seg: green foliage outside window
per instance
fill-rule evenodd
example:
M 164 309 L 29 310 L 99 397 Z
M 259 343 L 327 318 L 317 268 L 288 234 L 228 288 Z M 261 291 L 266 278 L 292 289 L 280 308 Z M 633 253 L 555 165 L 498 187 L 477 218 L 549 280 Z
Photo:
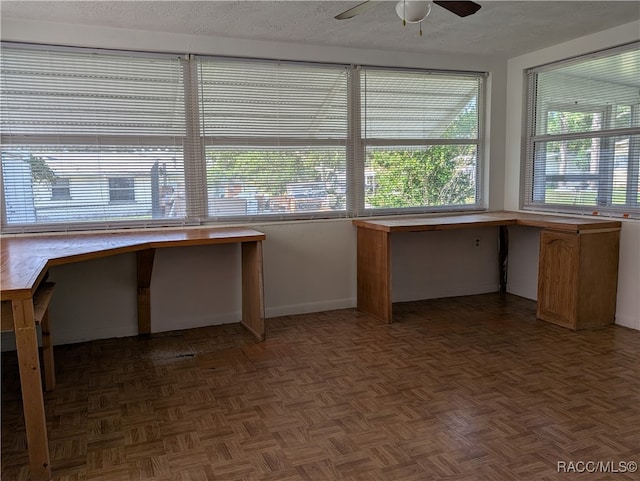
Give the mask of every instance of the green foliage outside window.
M 330 185 L 337 183 L 339 175 L 344 173 L 344 150 L 323 150 L 311 151 L 303 149 L 273 150 L 254 148 L 256 149 L 235 149 L 211 150 L 207 152 L 207 182 L 209 186 L 223 188 L 230 182 L 241 182 L 244 187 L 257 189 L 262 194 L 275 196 L 286 194 L 288 184 L 298 182 L 320 182 Z
M 458 205 L 472 204 L 476 202 L 476 178 L 477 153 L 475 144 L 466 145 L 432 145 L 423 147 L 371 149 L 367 155 L 366 167 L 374 173 L 371 186 L 367 187 L 366 202 L 371 208 L 391 208 Z M 466 107 L 453 120 L 442 133 L 441 138 L 475 138 L 478 134 L 478 119 L 476 100 L 472 99 Z
M 374 185 L 367 190 L 366 201 L 372 208 L 459 205 L 475 203 L 475 146 L 465 146 L 445 145 L 443 146 L 432 146 L 419 150 L 410 149 L 400 150 L 376 150 L 371 153 L 369 163 L 375 174 Z
M 56 181 L 58 177 L 48 165 L 43 158 L 32 155 L 25 161 L 30 165 L 31 173 L 32 177 L 35 182 L 47 182 L 52 183 Z

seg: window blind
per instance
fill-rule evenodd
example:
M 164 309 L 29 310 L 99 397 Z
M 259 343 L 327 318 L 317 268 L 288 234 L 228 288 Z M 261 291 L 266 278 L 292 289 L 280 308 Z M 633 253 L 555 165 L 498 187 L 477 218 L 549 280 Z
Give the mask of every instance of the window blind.
M 145 225 L 169 219 L 182 223 L 186 217 L 184 203 L 184 167 L 185 107 L 183 77 L 183 58 L 166 55 L 145 55 L 73 49 L 23 48 L 3 44 L 1 61 L 2 87 L 2 175 L 4 194 L 4 223 L 9 229 L 18 230 L 24 228 L 33 231 L 36 224 L 46 231 L 49 224 L 64 224 L 68 229 L 80 225 L 98 227 L 119 224 Z
M 526 208 L 582 213 L 604 213 L 634 217 L 640 216 L 640 201 L 638 188 L 640 168 L 640 43 L 633 44 L 530 70 L 528 74 L 528 138 L 525 170 L 524 203 Z
M 477 208 L 480 204 L 478 184 L 479 149 L 481 126 L 479 114 L 481 108 L 484 74 L 461 74 L 364 68 L 361 73 L 361 133 L 364 150 L 365 211 L 395 210 L 399 211 L 450 208 Z
M 2 43 L 1 74 L 1 106 L 2 232 L 25 232 L 157 226 L 278 219 L 305 219 L 482 207 L 479 173 L 484 142 L 482 133 L 484 73 L 405 70 L 268 60 L 143 53 Z
M 288 217 L 320 215 L 324 217 L 345 214 L 346 191 L 347 93 L 347 69 L 341 66 L 216 58 L 198 58 L 198 68 L 201 118 L 200 125 L 205 147 L 208 214 L 210 218 L 254 217 Z

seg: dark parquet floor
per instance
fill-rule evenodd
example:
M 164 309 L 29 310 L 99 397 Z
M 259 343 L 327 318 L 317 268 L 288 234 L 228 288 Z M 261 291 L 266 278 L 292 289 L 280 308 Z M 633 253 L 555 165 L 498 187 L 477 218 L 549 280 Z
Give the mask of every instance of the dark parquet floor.
M 640 332 L 616 326 L 573 332 L 535 319 L 535 303 L 512 295 L 485 295 L 395 304 L 396 323 L 387 325 L 353 309 L 267 319 L 267 341 L 258 345 L 235 324 L 55 347 L 58 388 L 44 395 L 54 479 L 63 481 L 347 480 L 480 480 L 638 480 L 640 475 L 629 470 L 640 458 Z M 15 354 L 4 353 L 2 367 L 2 481 L 29 480 L 28 460 Z

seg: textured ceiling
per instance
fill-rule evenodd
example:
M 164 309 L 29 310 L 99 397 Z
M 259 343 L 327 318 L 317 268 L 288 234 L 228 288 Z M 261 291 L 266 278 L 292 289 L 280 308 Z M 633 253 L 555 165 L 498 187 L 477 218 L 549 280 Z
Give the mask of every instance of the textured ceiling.
M 419 37 L 417 24 L 403 27 L 395 12 L 395 2 L 381 2 L 377 7 L 350 20 L 334 20 L 335 15 L 359 3 L 359 1 L 59 1 L 13 1 L 1 0 L 0 5 L 3 25 L 15 18 L 177 33 L 308 44 L 429 53 L 488 55 L 511 57 L 636 20 L 640 18 L 640 1 L 618 2 L 614 1 L 584 2 L 577 1 L 513 2 L 475 0 L 483 6 L 477 14 L 462 19 L 435 5 L 424 24 L 424 37 Z

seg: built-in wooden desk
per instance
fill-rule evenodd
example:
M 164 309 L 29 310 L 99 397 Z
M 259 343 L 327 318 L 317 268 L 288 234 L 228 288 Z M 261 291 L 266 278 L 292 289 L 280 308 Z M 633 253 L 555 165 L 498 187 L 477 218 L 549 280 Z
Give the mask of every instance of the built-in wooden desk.
M 160 248 L 237 243 L 241 243 L 242 273 L 242 325 L 259 340 L 264 340 L 264 316 L 262 258 L 262 241 L 267 237 L 262 233 L 248 228 L 230 228 L 190 229 L 179 229 L 124 232 L 3 237 L 1 245 L 1 267 L 0 271 L 1 299 L 11 303 L 19 367 L 31 471 L 33 480 L 46 480 L 51 478 L 51 471 L 40 370 L 34 306 L 34 297 L 49 268 L 53 266 L 93 259 L 125 253 L 136 253 L 137 260 L 138 308 L 138 329 L 141 334 L 151 333 L 150 286 L 155 249 Z
M 392 322 L 391 244 L 392 232 L 434 231 L 495 226 L 499 228 L 499 253 L 500 291 L 506 291 L 506 265 L 508 253 L 507 227 L 511 225 L 529 226 L 541 228 L 537 310 L 537 317 L 575 330 L 614 322 L 617 282 L 620 222 L 616 220 L 579 217 L 563 217 L 551 215 L 510 212 L 486 212 L 486 213 L 420 217 L 396 217 L 392 219 L 354 220 L 353 224 L 357 227 L 357 308 L 387 322 Z

